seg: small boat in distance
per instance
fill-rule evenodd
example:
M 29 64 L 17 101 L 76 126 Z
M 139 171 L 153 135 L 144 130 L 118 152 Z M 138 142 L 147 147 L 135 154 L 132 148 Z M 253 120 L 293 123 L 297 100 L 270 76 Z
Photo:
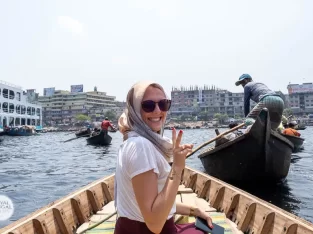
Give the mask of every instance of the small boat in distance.
M 15 126 L 17 127 L 12 127 L 7 130 L 6 134 L 10 136 L 29 136 L 36 135 L 37 133 L 34 126 Z
M 90 137 L 86 139 L 88 144 L 93 145 L 101 145 L 103 146 L 110 145 L 112 140 L 111 136 L 107 134 L 103 134 L 105 133 L 102 131 L 98 132 L 94 132 L 91 137 Z M 93 135 L 94 134 L 96 135 Z
M 296 234 L 313 233 L 313 224 L 275 206 L 252 195 L 213 177 L 187 167 L 183 171 L 181 186 L 180 184 L 176 198 L 176 202 L 183 203 L 199 207 L 210 213 L 212 220 L 224 228 L 225 233 L 238 233 L 291 234 Z M 114 180 L 115 176 L 112 175 L 96 181 L 30 214 L 23 218 L 12 223 L 0 230 L 1 234 L 21 233 L 26 234 L 44 233 L 57 234 L 86 233 L 114 233 L 115 223 L 117 218 L 114 203 Z M 194 222 L 194 217 L 175 215 L 174 218 L 176 223 L 187 223 Z
M 212 148 L 202 151 L 198 157 L 199 157 L 207 173 L 224 181 L 232 183 L 240 183 L 244 182 L 249 183 L 256 183 L 256 181 L 265 181 L 269 183 L 275 183 L 280 182 L 286 178 L 288 174 L 291 160 L 291 156 L 294 145 L 287 139 L 280 134 L 271 130 L 268 110 L 263 109 L 251 128 L 242 135 L 232 140 Z

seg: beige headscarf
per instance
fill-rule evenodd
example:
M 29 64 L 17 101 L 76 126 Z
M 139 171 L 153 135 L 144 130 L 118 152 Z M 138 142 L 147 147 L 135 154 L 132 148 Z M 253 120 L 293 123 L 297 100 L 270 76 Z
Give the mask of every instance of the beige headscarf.
M 154 85 L 158 87 L 165 95 L 164 89 L 160 85 L 150 81 L 141 81 L 132 86 L 132 87 L 128 93 L 126 103 L 126 109 L 119 119 L 118 122 L 119 130 L 123 135 L 125 141 L 128 137 L 128 132 L 133 131 L 137 134 L 147 139 L 152 142 L 155 146 L 162 154 L 168 161 L 171 161 L 172 151 L 172 141 L 168 138 L 164 137 L 159 134 L 154 132 L 142 119 L 140 112 L 141 108 L 141 103 L 144 96 L 146 90 L 150 85 Z

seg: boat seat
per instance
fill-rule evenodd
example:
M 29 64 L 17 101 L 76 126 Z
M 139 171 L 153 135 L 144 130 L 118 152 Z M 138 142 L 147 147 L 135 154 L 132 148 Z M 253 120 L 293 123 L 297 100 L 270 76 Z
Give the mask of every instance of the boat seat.
M 180 185 L 176 197 L 176 203 L 180 202 L 194 206 L 200 207 L 206 211 L 204 212 L 208 212 L 214 223 L 215 223 L 225 228 L 225 234 L 231 234 L 229 233 L 239 234 L 243 234 L 243 232 L 239 231 L 236 224 L 230 220 L 226 218 L 224 213 L 217 212 L 215 208 L 211 207 L 209 203 L 205 199 L 199 198 L 197 196 L 190 188 L 186 188 L 184 185 Z M 92 226 L 93 225 L 104 219 L 109 215 L 115 212 L 114 200 L 107 204 L 99 211 L 95 214 L 90 217 L 89 221 L 80 226 L 77 231 L 78 232 Z M 87 234 L 97 234 L 101 233 L 108 234 L 113 234 L 117 217 L 117 215 L 111 216 L 111 218 L 97 226 L 92 229 L 85 232 Z M 195 222 L 195 219 L 196 218 L 182 215 L 174 215 L 175 222 L 179 224 L 184 224 L 191 223 Z

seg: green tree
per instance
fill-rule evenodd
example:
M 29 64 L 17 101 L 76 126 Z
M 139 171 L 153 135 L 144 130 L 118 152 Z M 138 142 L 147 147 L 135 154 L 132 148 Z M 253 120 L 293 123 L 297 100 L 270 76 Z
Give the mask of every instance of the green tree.
M 75 115 L 77 116 L 75 117 L 77 121 L 83 122 L 84 121 L 89 121 L 91 118 L 89 116 L 81 114 L 77 114 L 79 115 Z
M 283 114 L 286 118 L 287 117 L 293 114 L 293 112 L 291 108 L 286 108 L 285 110 L 284 108 Z
M 227 118 L 228 120 L 228 115 L 226 114 L 216 113 L 215 115 L 214 113 L 214 118 L 218 120 L 220 124 L 224 123 Z
M 117 119 L 115 112 L 114 112 L 110 110 L 106 112 L 105 113 L 105 117 L 108 117 L 110 119 L 108 120 L 113 120 L 113 121 Z

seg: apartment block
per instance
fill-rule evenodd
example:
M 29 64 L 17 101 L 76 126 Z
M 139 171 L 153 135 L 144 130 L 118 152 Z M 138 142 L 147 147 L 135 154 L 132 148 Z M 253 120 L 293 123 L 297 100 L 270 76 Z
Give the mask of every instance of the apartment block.
M 70 123 L 75 121 L 75 117 L 79 114 L 83 114 L 87 115 L 91 117 L 93 121 L 99 121 L 103 120 L 105 112 L 109 110 L 120 111 L 120 107 L 116 106 L 116 101 L 114 96 L 107 95 L 106 92 L 97 91 L 97 88 L 95 87 L 94 91 L 84 92 L 73 92 L 62 90 L 54 90 L 48 94 L 48 92 L 44 92 L 45 96 L 39 96 L 38 100 L 41 104 L 43 109 L 43 122 L 47 124 L 51 124 Z

